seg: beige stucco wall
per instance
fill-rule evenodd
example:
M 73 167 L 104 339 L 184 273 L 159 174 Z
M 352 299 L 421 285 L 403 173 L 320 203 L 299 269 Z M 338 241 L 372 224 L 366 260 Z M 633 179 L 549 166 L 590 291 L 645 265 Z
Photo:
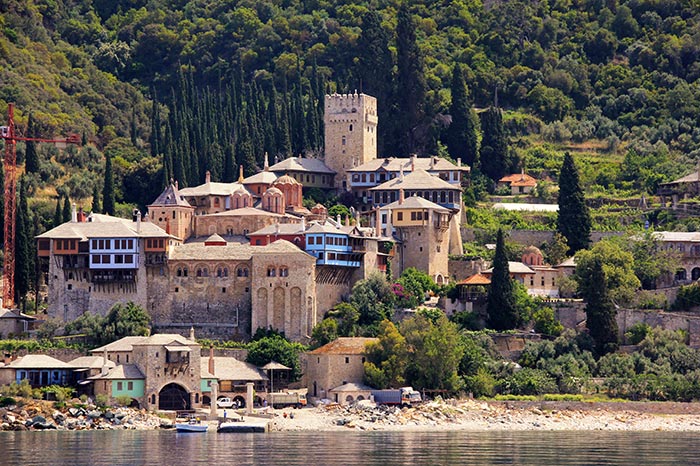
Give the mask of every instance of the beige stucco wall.
M 318 355 L 306 353 L 302 355 L 302 366 L 304 369 L 304 376 L 303 380 L 304 384 L 308 389 L 309 396 L 317 398 L 324 398 L 329 396 L 328 391 L 345 383 L 363 383 L 364 369 L 364 356 L 360 355 L 336 355 L 322 354 Z

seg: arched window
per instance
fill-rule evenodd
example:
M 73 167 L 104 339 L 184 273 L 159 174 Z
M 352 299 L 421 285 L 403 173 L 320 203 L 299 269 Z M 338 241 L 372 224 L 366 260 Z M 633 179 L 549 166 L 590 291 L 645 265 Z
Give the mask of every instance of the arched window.
M 214 200 L 214 204 L 217 208 L 220 204 L 220 199 L 217 197 L 215 197 Z
M 286 267 L 280 267 L 279 272 L 279 276 L 282 277 L 287 277 L 288 275 L 288 268 Z
M 180 268 L 178 268 L 176 272 L 176 276 L 179 277 L 183 276 L 182 275 L 182 269 Z
M 249 273 L 248 269 L 245 267 L 241 267 L 237 269 L 237 276 L 240 277 L 248 277 Z
M 353 130 L 353 126 L 351 123 L 349 126 L 349 131 L 352 132 Z
M 276 269 L 273 267 L 269 267 L 267 270 L 267 276 L 270 277 L 275 277 L 276 275 Z
M 188 276 L 188 269 L 185 267 L 183 270 L 183 276 L 186 277 Z

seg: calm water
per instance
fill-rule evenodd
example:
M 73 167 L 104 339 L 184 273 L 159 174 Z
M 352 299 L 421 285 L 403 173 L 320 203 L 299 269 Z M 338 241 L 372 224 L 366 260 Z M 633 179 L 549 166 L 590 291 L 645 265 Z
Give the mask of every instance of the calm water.
M 492 465 L 504 464 L 525 465 L 700 465 L 700 434 L 652 432 L 644 433 L 588 432 L 494 432 L 479 433 L 461 432 L 437 433 L 358 433 L 352 432 L 314 433 L 228 434 L 179 434 L 173 431 L 92 431 L 88 432 L 0 432 L 0 464 L 7 465 L 227 465 Z

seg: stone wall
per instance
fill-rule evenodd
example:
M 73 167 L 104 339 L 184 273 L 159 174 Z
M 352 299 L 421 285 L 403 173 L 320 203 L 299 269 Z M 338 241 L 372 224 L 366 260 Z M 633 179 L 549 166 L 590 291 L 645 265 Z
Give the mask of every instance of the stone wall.
M 524 230 L 505 230 L 506 238 L 510 241 L 521 244 L 539 246 L 550 241 L 554 235 L 554 231 Z M 621 236 L 626 233 L 613 231 L 605 232 L 595 231 L 591 233 L 591 240 L 594 244 L 604 238 L 615 236 Z M 462 225 L 462 237 L 464 241 L 475 241 L 479 234 L 479 230 L 471 228 Z
M 448 264 L 449 276 L 452 281 L 459 281 L 484 270 L 487 268 L 483 259 L 479 259 L 472 260 L 449 260 Z

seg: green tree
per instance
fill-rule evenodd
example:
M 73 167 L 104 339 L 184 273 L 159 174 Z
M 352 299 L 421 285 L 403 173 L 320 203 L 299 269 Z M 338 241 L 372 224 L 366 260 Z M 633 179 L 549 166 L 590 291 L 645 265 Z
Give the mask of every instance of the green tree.
M 673 273 L 676 271 L 680 263 L 678 254 L 673 251 L 662 247 L 659 235 L 647 230 L 642 234 L 631 237 L 628 244 L 634 258 L 634 272 L 644 289 L 655 289 L 657 280 L 662 277 Z
M 397 146 L 398 155 L 407 156 L 417 151 L 418 143 L 416 132 L 419 126 L 423 123 L 425 116 L 425 102 L 427 85 L 424 70 L 423 56 L 416 42 L 416 25 L 410 12 L 408 2 L 403 2 L 398 10 L 396 33 L 397 63 L 397 77 L 395 91 L 398 111 L 395 115 L 397 121 L 398 135 Z
M 56 202 L 56 206 L 54 214 L 52 226 L 55 228 L 56 227 L 63 223 L 63 220 L 61 204 L 61 198 L 59 197 Z
M 434 322 L 424 316 L 419 315 L 402 323 L 400 329 L 406 340 L 409 350 L 409 362 L 406 373 L 407 382 L 417 389 L 444 389 L 455 392 L 461 388 L 461 381 L 458 375 L 458 369 L 464 353 L 458 328 L 456 324 L 452 322 L 443 314 Z
M 380 272 L 374 272 L 366 279 L 357 281 L 351 290 L 350 302 L 360 313 L 359 325 L 366 326 L 376 325 L 381 320 L 388 318 L 393 307 L 393 295 L 389 284 L 386 279 L 385 275 Z
M 611 238 L 597 242 L 590 250 L 582 250 L 576 256 L 576 267 L 574 277 L 578 284 L 578 289 L 582 297 L 589 295 L 592 287 L 597 286 L 592 281 L 593 269 L 597 260 L 601 262 L 605 273 L 606 281 L 606 288 L 611 300 L 622 306 L 632 303 L 641 284 L 634 271 L 634 257 L 618 240 Z
M 106 157 L 104 181 L 102 196 L 103 202 L 103 213 L 110 215 L 115 215 L 116 202 L 115 195 L 114 177 L 111 158 L 108 154 Z
M 567 152 L 565 154 L 559 178 L 559 185 L 557 231 L 566 238 L 569 249 L 569 254 L 574 254 L 578 251 L 587 247 L 590 242 L 591 220 L 580 182 L 578 170 L 571 155 Z
M 21 304 L 26 310 L 26 296 L 34 282 L 34 255 L 32 254 L 33 234 L 33 225 L 30 215 L 27 202 L 27 183 L 23 178 L 19 183 L 19 199 L 17 203 L 16 217 L 15 242 L 15 302 Z
M 27 141 L 25 147 L 25 169 L 27 173 L 37 173 L 40 167 L 39 156 L 37 151 L 36 142 L 31 141 Z M 36 124 L 33 113 L 30 113 L 28 120 L 27 131 L 27 137 L 37 137 Z
M 102 334 L 105 340 L 111 342 L 127 336 L 146 336 L 150 334 L 151 322 L 151 318 L 147 311 L 140 306 L 132 302 L 118 303 L 111 307 L 105 319 Z
M 320 347 L 333 341 L 338 338 L 338 324 L 336 320 L 332 318 L 325 318 L 315 326 L 312 330 L 310 347 L 313 349 Z
M 508 151 L 508 144 L 502 117 L 502 113 L 500 109 L 495 107 L 490 107 L 485 111 L 479 114 L 482 133 L 482 137 L 479 160 L 479 165 L 481 172 L 487 176 L 493 181 L 497 181 L 515 168 Z
M 445 138 L 450 157 L 454 159 L 461 159 L 470 166 L 473 166 L 478 156 L 479 147 L 478 144 L 478 119 L 469 102 L 468 92 L 461 66 L 458 63 L 454 65 L 452 77 L 451 92 L 452 98 L 450 108 L 451 123 L 446 132 Z
M 326 318 L 332 319 L 337 322 L 337 331 L 339 336 L 356 336 L 357 328 L 360 318 L 360 314 L 353 304 L 342 302 L 337 304 L 326 313 Z
M 569 248 L 565 237 L 558 232 L 555 232 L 551 240 L 548 242 L 544 248 L 548 263 L 552 265 L 558 265 L 566 259 Z
M 487 305 L 488 324 L 490 328 L 501 330 L 514 329 L 518 324 L 518 312 L 516 307 L 515 290 L 513 279 L 510 277 L 508 261 L 506 254 L 504 237 L 502 229 L 499 229 L 497 235 L 496 246 L 491 277 L 491 284 L 488 292 Z
M 591 336 L 595 343 L 595 347 L 597 354 L 602 355 L 615 351 L 619 345 L 619 334 L 616 318 L 616 312 L 615 307 L 608 294 L 606 279 L 602 261 L 596 258 L 593 263 L 590 278 L 590 285 L 582 294 L 586 303 L 585 309 L 587 318 L 586 324 Z
M 405 383 L 405 374 L 408 363 L 408 349 L 406 340 L 393 323 L 384 319 L 379 325 L 378 340 L 367 344 L 365 352 L 366 358 L 364 365 L 364 380 L 368 385 L 381 389 L 402 387 Z
M 98 183 L 94 183 L 93 187 L 92 198 L 92 207 L 91 211 L 94 213 L 101 213 L 100 195 Z
M 70 222 L 72 219 L 72 208 L 69 197 L 65 195 L 62 210 L 62 223 Z
M 292 369 L 290 375 L 290 381 L 297 381 L 302 375 L 299 357 L 304 348 L 301 344 L 291 342 L 279 334 L 270 336 L 261 338 L 250 343 L 248 347 L 248 353 L 246 361 L 259 367 L 261 367 L 272 361 L 280 363 Z
M 413 308 L 425 301 L 426 292 L 436 290 L 436 285 L 432 278 L 427 274 L 412 267 L 403 271 L 397 282 L 402 287 L 403 301 L 403 306 Z

